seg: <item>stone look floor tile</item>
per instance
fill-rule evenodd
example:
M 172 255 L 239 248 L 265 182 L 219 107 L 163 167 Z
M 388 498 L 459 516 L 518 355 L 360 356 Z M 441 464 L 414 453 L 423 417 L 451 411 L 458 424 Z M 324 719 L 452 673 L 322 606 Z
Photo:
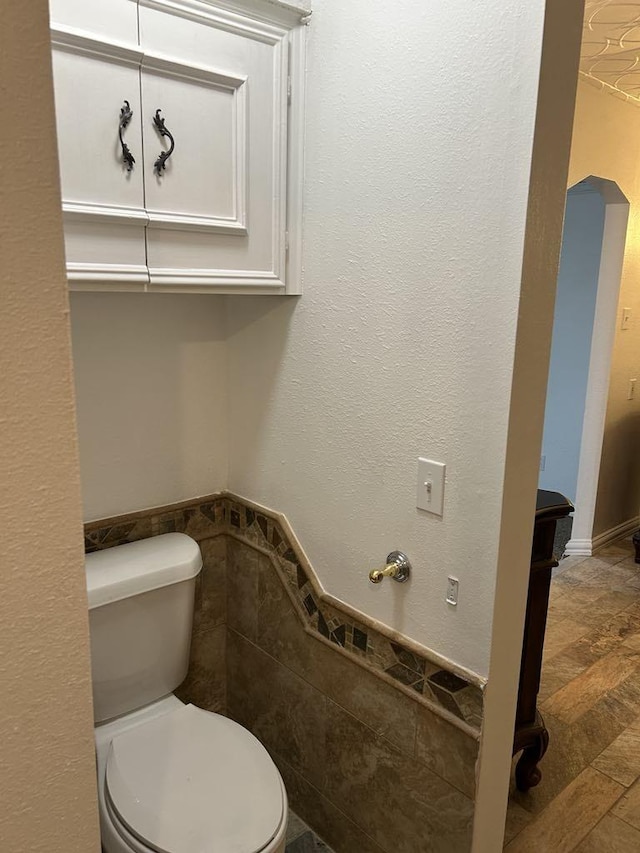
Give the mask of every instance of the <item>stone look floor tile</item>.
M 589 559 L 588 557 L 580 555 L 570 555 L 561 559 L 558 566 L 554 571 L 558 574 L 562 573 L 565 570 Z
M 287 843 L 285 853 L 332 853 L 329 847 L 311 831 L 309 830 L 292 842 Z
M 560 574 L 554 582 L 559 585 L 565 594 L 548 608 L 551 619 L 566 618 L 596 626 L 637 601 L 637 592 L 626 583 L 620 586 L 613 578 L 605 582 L 606 574 L 602 576 L 603 580 L 590 579 L 588 576 L 581 580 L 577 576 L 580 569 L 588 573 L 588 567 L 577 566 L 574 571 Z M 603 571 L 608 564 L 603 563 L 598 566 L 598 572 Z
M 505 833 L 506 850 L 510 853 L 629 853 L 640 850 L 640 645 L 640 568 L 631 557 L 630 542 L 625 541 L 622 548 L 610 547 L 596 557 L 563 560 L 552 580 L 548 618 L 548 648 L 545 656 L 539 700 L 550 734 L 550 747 L 540 766 L 543 776 L 540 785 L 523 794 L 512 786 Z M 575 625 L 588 625 L 587 632 L 563 646 L 563 637 L 579 630 Z
M 286 839 L 287 841 L 285 853 L 333 853 L 327 845 L 293 812 L 289 809 L 287 832 Z
M 504 839 L 506 844 L 522 831 L 532 820 L 533 816 L 512 799 L 510 798 L 508 805 Z
M 558 568 L 558 573 L 554 578 L 559 588 L 567 590 L 567 586 L 583 587 L 587 589 L 590 585 L 589 582 L 593 577 L 605 564 L 595 558 L 583 558 L 576 564 L 571 564 L 567 565 L 567 559 L 563 560 Z
M 549 698 L 586 670 L 587 666 L 574 658 L 571 654 L 570 648 L 549 659 L 543 661 L 541 685 L 538 695 L 538 705 L 540 706 Z
M 578 661 L 586 666 L 590 666 L 623 644 L 631 649 L 629 642 L 633 643 L 640 630 L 640 615 L 634 608 L 630 607 L 609 618 L 600 625 L 590 631 L 566 648 L 566 653 L 572 659 Z
M 632 580 L 628 581 L 625 585 L 626 589 L 633 589 L 637 591 L 640 590 L 640 573 Z
M 633 853 L 640 850 L 640 832 L 636 829 L 611 814 L 607 814 L 600 822 L 575 849 L 575 853 Z
M 615 582 L 621 575 L 619 570 L 621 569 L 623 574 L 629 571 L 630 567 L 624 563 L 624 555 L 620 555 L 616 558 L 607 557 L 603 558 L 599 555 L 594 557 L 588 558 L 582 563 L 577 566 L 570 566 L 566 572 L 562 572 L 558 579 L 566 580 L 572 577 L 580 583 L 586 583 L 591 586 L 599 586 L 605 589 L 615 588 Z M 610 579 L 611 584 L 602 583 L 606 576 Z
M 625 589 L 615 589 L 600 596 L 594 601 L 592 606 L 598 618 L 603 620 L 618 613 L 633 604 L 637 599 L 637 594 L 625 585 Z
M 631 559 L 628 553 L 625 552 L 624 554 L 610 555 L 603 555 L 599 552 L 599 557 L 603 562 L 607 562 L 613 565 L 623 562 L 627 562 Z
M 585 713 L 606 693 L 618 685 L 640 665 L 640 654 L 622 647 L 615 650 L 598 661 L 543 703 L 543 715 L 545 710 L 567 723 L 575 722 Z
M 627 559 L 633 556 L 635 552 L 631 536 L 601 547 L 597 552 L 595 558 L 605 561 L 614 561 L 623 559 Z
M 632 724 L 640 713 L 640 670 L 636 670 L 616 688 L 604 697 L 601 704 L 607 707 L 612 734 L 612 739 L 618 735 L 625 728 Z M 614 727 L 620 725 L 620 730 L 613 734 Z
M 640 576 L 639 566 L 633 562 L 625 560 L 614 565 L 608 564 L 608 568 L 603 568 L 594 574 L 594 582 L 599 583 L 604 589 L 618 589 L 624 591 L 629 582 L 634 581 Z
M 616 816 L 640 831 L 640 781 L 636 781 L 617 802 L 611 811 Z
M 548 619 L 552 621 L 555 619 L 562 619 L 567 618 L 563 605 L 568 595 L 568 591 L 556 583 L 552 583 L 550 589 L 548 609 Z
M 558 608 L 548 612 L 554 618 L 570 618 L 578 622 L 583 621 L 587 622 L 592 628 L 604 621 L 609 617 L 610 613 L 601 616 L 594 608 L 594 602 L 598 596 L 596 590 L 589 590 L 587 596 L 568 594 L 557 607 Z
M 555 718 L 549 714 L 545 715 L 545 722 L 550 736 L 550 746 L 540 765 L 542 780 L 539 785 L 524 793 L 515 789 L 515 780 L 512 775 L 512 800 L 533 815 L 538 815 L 558 797 L 563 791 L 610 743 L 615 734 L 610 732 L 610 727 L 592 712 L 590 712 L 576 724 L 568 724 Z M 619 732 L 625 727 L 621 726 Z
M 617 801 L 624 791 L 623 787 L 608 777 L 589 766 L 557 797 L 504 848 L 506 853 L 569 853 L 586 837 L 596 824 Z
M 545 637 L 543 659 L 552 658 L 574 642 L 590 632 L 591 628 L 588 624 L 577 622 L 572 619 L 563 619 L 565 620 L 555 621 L 548 625 Z
M 297 838 L 305 832 L 309 830 L 309 828 L 293 811 L 289 810 L 286 837 L 287 842 L 295 840 Z
M 636 720 L 634 724 L 625 730 L 592 762 L 592 766 L 626 787 L 632 785 L 640 775 L 640 720 Z

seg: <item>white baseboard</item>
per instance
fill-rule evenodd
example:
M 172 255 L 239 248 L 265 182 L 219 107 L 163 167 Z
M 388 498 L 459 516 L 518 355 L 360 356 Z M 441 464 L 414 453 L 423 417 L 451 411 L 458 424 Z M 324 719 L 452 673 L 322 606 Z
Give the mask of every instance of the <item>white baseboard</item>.
M 640 516 L 636 516 L 598 535 L 592 539 L 570 539 L 565 548 L 564 556 L 590 556 L 599 549 L 636 531 L 640 526 Z
M 607 545 L 634 532 L 640 527 L 640 517 L 636 516 L 623 523 L 600 534 L 592 539 L 592 545 L 594 551 Z
M 565 546 L 564 556 L 591 556 L 592 552 L 592 539 L 570 539 Z
M 623 537 L 635 532 L 640 526 L 640 516 L 636 516 L 604 532 L 599 534 L 593 538 L 593 550 L 595 551 Z

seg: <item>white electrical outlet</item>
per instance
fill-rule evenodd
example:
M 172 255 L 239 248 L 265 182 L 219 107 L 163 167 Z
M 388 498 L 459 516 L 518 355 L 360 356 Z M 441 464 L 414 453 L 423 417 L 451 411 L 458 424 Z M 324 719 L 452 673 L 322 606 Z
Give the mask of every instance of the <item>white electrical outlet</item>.
M 545 471 L 546 459 L 546 455 L 542 455 L 540 459 L 540 466 L 539 470 L 542 472 Z
M 447 587 L 446 602 L 451 605 L 455 606 L 458 602 L 459 583 L 458 579 L 450 576 L 447 581 Z
M 443 516 L 444 491 L 446 464 L 423 458 L 418 458 L 417 490 L 416 501 L 417 508 L 439 516 Z

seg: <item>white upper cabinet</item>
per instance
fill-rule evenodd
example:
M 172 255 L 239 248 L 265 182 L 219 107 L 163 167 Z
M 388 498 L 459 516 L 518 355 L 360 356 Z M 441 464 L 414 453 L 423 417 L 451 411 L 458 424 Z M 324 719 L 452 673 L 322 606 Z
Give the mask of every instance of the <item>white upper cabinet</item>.
M 302 187 L 304 28 L 299 10 L 267 0 L 220 0 L 51 0 L 54 75 L 68 275 L 73 289 L 299 293 L 301 195 Z

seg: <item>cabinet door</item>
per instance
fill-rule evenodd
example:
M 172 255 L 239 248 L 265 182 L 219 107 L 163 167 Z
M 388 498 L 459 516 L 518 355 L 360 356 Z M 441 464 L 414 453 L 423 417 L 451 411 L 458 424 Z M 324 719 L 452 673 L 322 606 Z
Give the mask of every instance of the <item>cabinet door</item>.
M 217 290 L 221 292 L 285 292 L 288 30 L 190 0 L 141 0 L 139 14 L 141 47 L 144 53 L 142 68 L 142 101 L 145 154 L 145 197 L 148 216 L 147 253 L 151 289 Z M 161 152 L 170 150 L 171 139 L 159 133 L 154 121 L 157 111 L 174 140 L 174 149 L 162 168 L 153 166 Z
M 119 288 L 143 287 L 148 279 L 144 234 L 147 218 L 144 208 L 143 163 L 140 94 L 140 71 L 141 53 L 135 42 L 127 44 L 54 23 L 52 27 L 53 63 L 59 157 L 64 216 L 68 275 L 71 282 L 79 281 L 91 286 L 107 282 Z M 132 115 L 126 127 L 120 127 L 122 109 L 126 107 L 127 102 Z M 120 136 L 135 162 L 125 162 Z

